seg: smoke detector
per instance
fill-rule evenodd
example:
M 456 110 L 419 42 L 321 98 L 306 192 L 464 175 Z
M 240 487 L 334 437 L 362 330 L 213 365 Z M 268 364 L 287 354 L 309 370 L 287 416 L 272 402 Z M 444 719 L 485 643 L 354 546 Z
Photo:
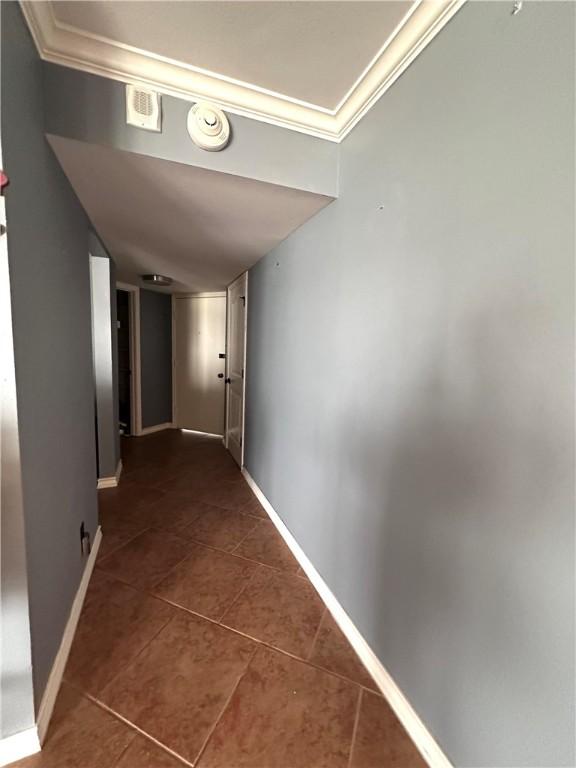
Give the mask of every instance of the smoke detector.
M 144 283 L 156 286 L 162 286 L 164 287 L 172 285 L 172 278 L 166 276 L 155 274 L 145 274 L 140 276 Z
M 134 85 L 126 84 L 126 123 L 146 130 L 161 132 L 161 112 L 160 97 L 158 93 L 152 90 L 144 89 Z
M 203 149 L 210 151 L 220 151 L 228 144 L 230 133 L 229 121 L 223 111 L 216 106 L 208 102 L 198 102 L 189 110 L 187 122 L 188 132 L 194 143 Z

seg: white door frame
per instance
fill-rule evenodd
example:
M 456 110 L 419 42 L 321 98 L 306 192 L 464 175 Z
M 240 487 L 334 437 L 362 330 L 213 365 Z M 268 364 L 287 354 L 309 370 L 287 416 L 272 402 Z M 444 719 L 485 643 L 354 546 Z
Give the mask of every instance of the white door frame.
M 131 381 L 131 435 L 138 436 L 142 434 L 141 403 L 141 366 L 140 343 L 140 288 L 135 285 L 122 282 L 116 282 L 116 289 L 125 291 L 129 293 L 130 339 Z
M 175 320 L 176 306 L 175 302 L 177 297 L 179 294 L 171 293 L 171 342 L 172 354 L 171 358 L 172 362 L 172 372 L 171 376 L 172 380 L 172 424 L 174 428 L 178 428 L 176 393 L 177 389 L 176 384 L 176 353 L 175 349 L 176 341 L 176 324 Z
M 241 458 L 240 467 L 244 468 L 245 442 L 245 412 L 246 390 L 247 358 L 247 336 L 248 314 L 249 288 L 249 272 L 247 271 L 240 275 L 228 286 L 226 291 L 227 299 L 226 336 L 226 361 L 225 372 L 226 380 L 230 378 L 229 363 L 229 343 L 231 332 L 231 318 L 229 310 L 230 303 L 229 299 L 230 287 L 234 283 L 241 277 L 245 276 L 244 325 L 243 375 L 242 384 L 242 419 L 241 442 Z M 228 431 L 229 409 L 229 402 L 228 389 L 226 389 L 225 398 L 226 407 L 225 416 L 224 444 L 227 450 L 229 448 Z

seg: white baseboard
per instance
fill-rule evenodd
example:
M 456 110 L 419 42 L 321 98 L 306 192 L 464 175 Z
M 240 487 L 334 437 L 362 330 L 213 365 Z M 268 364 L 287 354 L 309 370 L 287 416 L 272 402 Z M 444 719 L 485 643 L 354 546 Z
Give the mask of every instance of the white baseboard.
M 118 486 L 121 473 L 123 467 L 121 458 L 118 463 L 115 475 L 110 477 L 99 478 L 97 482 L 97 488 L 98 490 L 106 488 L 110 488 Z
M 164 423 L 144 428 L 142 428 L 137 436 L 142 436 L 150 434 L 168 429 L 174 428 L 174 424 L 171 422 Z
M 344 634 L 400 721 L 424 759 L 431 768 L 453 768 L 450 762 L 390 675 L 384 667 L 306 555 L 245 467 L 242 467 L 242 473 L 250 487 L 262 505 Z
M 40 751 L 40 745 L 37 728 L 35 726 L 0 740 L 0 766 L 4 766 L 34 754 Z
M 196 430 L 185 428 L 178 428 L 183 432 L 193 434 L 204 437 L 210 437 L 221 438 L 223 442 L 225 442 L 225 438 L 222 434 L 218 433 L 213 433 Z
M 79 619 L 83 604 L 102 538 L 102 533 L 100 525 L 96 532 L 90 554 L 85 566 L 81 580 L 71 608 L 60 646 L 53 664 L 49 677 L 40 705 L 37 721 L 38 738 L 41 745 L 44 741 L 62 679 L 68 657 Z

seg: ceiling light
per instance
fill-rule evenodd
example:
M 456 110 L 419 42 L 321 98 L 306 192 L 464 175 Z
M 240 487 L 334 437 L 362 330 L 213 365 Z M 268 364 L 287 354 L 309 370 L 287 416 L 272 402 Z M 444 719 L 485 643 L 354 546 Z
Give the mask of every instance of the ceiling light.
M 172 278 L 165 276 L 157 274 L 144 274 L 146 275 L 141 275 L 141 279 L 146 283 L 151 285 L 160 286 L 169 286 L 173 283 Z

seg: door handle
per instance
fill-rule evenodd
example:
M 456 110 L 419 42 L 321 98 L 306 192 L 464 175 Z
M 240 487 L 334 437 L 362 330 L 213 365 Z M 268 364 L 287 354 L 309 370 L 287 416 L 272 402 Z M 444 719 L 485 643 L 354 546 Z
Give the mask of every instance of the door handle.
M 222 379 L 224 376 L 224 374 L 223 373 L 219 373 L 217 374 L 218 378 Z
M 225 380 L 226 385 L 231 383 L 231 380 L 228 376 Z

